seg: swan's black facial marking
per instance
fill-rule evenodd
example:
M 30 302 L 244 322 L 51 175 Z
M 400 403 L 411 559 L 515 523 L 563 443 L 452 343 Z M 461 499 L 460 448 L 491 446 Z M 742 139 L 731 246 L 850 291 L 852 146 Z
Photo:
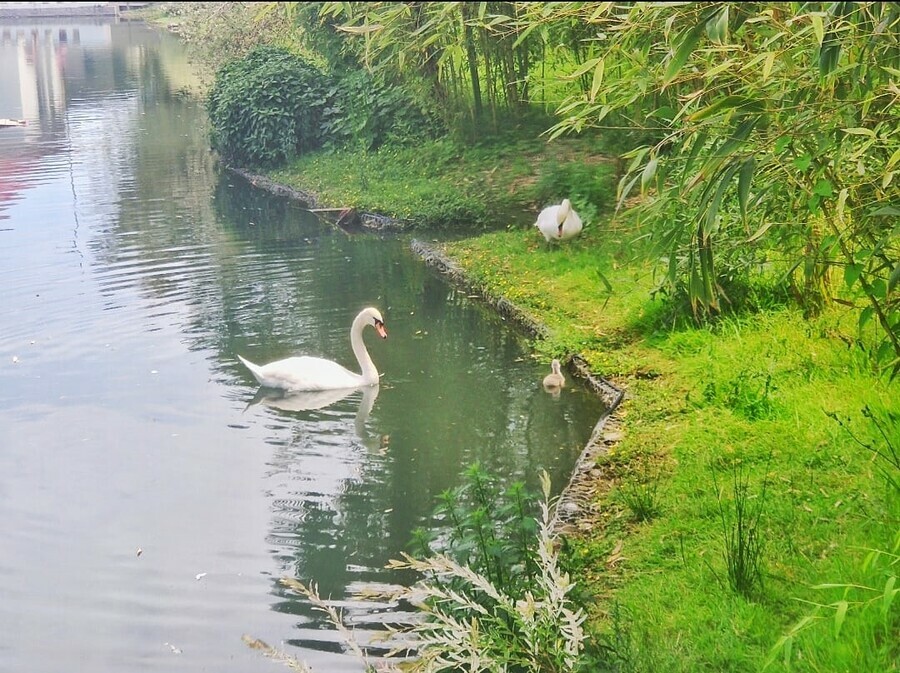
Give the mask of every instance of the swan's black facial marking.
M 374 328 L 381 338 L 386 339 L 387 335 L 384 322 L 374 317 Z

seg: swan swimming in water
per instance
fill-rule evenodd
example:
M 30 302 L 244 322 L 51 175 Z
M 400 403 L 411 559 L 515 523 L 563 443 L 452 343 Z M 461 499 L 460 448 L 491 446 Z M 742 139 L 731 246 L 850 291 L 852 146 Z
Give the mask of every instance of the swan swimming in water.
M 361 374 L 355 373 L 332 361 L 321 358 L 308 356 L 292 357 L 259 366 L 238 355 L 241 362 L 246 366 L 261 385 L 288 391 L 310 391 L 329 390 L 377 385 L 379 381 L 379 374 L 367 350 L 362 337 L 365 326 L 372 326 L 380 337 L 385 339 L 387 335 L 382 315 L 377 309 L 369 307 L 362 310 L 353 321 L 350 332 L 351 345 L 361 369 Z
M 564 241 L 576 237 L 582 230 L 582 222 L 576 211 L 571 206 L 570 199 L 564 199 L 561 204 L 547 207 L 541 211 L 534 226 L 542 233 L 547 243 L 554 241 Z
M 551 363 L 551 373 L 545 376 L 543 380 L 543 387 L 549 391 L 557 390 L 565 385 L 565 379 L 561 372 L 561 362 L 557 359 L 553 359 Z

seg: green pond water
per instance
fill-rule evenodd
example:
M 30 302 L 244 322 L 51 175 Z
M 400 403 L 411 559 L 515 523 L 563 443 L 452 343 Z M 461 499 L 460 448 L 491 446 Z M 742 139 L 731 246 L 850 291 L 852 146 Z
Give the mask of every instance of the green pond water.
M 344 234 L 294 203 L 262 192 L 219 168 L 208 147 L 203 106 L 191 66 L 178 40 L 137 24 L 67 21 L 0 23 L 0 117 L 27 119 L 27 127 L 0 129 L 0 590 L 0 671 L 262 671 L 277 666 L 241 642 L 244 634 L 263 640 L 323 671 L 361 670 L 317 611 L 277 584 L 283 575 L 313 581 L 342 608 L 364 641 L 397 607 L 356 601 L 354 591 L 410 580 L 383 569 L 428 519 L 438 493 L 461 482 L 459 473 L 476 460 L 498 475 L 534 484 L 544 468 L 560 490 L 602 410 L 600 399 L 575 384 L 555 399 L 539 385 L 549 366 L 532 358 L 525 338 L 473 298 L 446 283 L 412 254 L 406 237 Z M 383 312 L 389 336 L 384 342 L 367 329 L 366 345 L 382 376 L 380 386 L 316 406 L 309 399 L 264 399 L 236 353 L 260 363 L 297 354 L 319 355 L 355 368 L 348 328 L 357 311 L 370 304 Z

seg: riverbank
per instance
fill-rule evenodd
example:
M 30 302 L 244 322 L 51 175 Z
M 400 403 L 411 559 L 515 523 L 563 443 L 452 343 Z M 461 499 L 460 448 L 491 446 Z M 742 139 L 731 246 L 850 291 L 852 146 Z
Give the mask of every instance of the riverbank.
M 501 170 L 501 158 L 490 185 L 473 171 L 452 174 L 417 163 L 393 162 L 390 173 L 395 183 L 440 174 L 442 189 L 467 190 L 487 203 L 495 191 L 519 196 L 506 204 L 532 215 L 496 223 L 496 230 L 429 245 L 449 258 L 492 303 L 506 302 L 544 327 L 533 340 L 536 353 L 546 359 L 583 354 L 587 367 L 628 391 L 607 448 L 585 472 L 596 481 L 568 544 L 578 579 L 597 599 L 592 624 L 599 633 L 625 639 L 634 670 L 759 670 L 774 652 L 770 670 L 785 670 L 783 636 L 804 617 L 813 616 L 790 642 L 791 670 L 889 670 L 898 652 L 882 635 L 897 624 L 896 610 L 882 615 L 863 604 L 867 592 L 814 589 L 825 583 L 885 588 L 886 555 L 866 563 L 867 550 L 893 548 L 898 510 L 896 499 L 888 495 L 874 455 L 853 440 L 876 441 L 879 431 L 864 414 L 887 416 L 898 386 L 874 375 L 855 341 L 855 314 L 839 308 L 807 321 L 796 308 L 762 296 L 757 311 L 698 327 L 681 320 L 663 298 L 651 298 L 655 269 L 634 257 L 635 235 L 606 216 L 594 217 L 574 244 L 550 250 L 529 223 L 536 207 L 525 184 L 540 184 L 540 175 Z M 345 155 L 318 155 L 269 176 L 277 182 L 316 193 L 320 202 L 414 217 L 378 190 L 354 193 L 347 180 L 325 183 L 358 163 Z M 731 532 L 742 506 L 758 523 L 760 582 L 748 596 L 732 590 L 729 580 Z M 842 619 L 840 638 L 834 639 L 833 619 L 844 599 L 858 608 Z M 578 141 L 567 144 L 570 161 L 579 160 Z

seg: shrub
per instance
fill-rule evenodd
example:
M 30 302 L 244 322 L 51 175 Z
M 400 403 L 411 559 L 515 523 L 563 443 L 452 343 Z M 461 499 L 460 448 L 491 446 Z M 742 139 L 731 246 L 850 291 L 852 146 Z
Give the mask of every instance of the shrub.
M 587 164 L 569 161 L 554 161 L 546 163 L 536 188 L 538 200 L 542 203 L 557 203 L 563 198 L 569 198 L 579 214 L 586 223 L 596 221 L 598 216 L 612 204 L 615 195 L 614 176 L 614 166 L 605 163 Z
M 429 549 L 436 540 L 428 539 L 421 559 L 403 553 L 403 560 L 390 561 L 388 568 L 418 573 L 421 578 L 414 586 L 387 592 L 386 600 L 415 606 L 420 617 L 388 633 L 401 636 L 379 669 L 393 672 L 448 673 L 458 671 L 515 671 L 519 673 L 573 673 L 597 670 L 602 663 L 586 660 L 585 611 L 574 604 L 571 594 L 575 586 L 559 562 L 558 544 L 551 531 L 550 476 L 541 472 L 542 499 L 536 503 L 540 513 L 537 519 L 530 515 L 537 499 L 517 483 L 501 493 L 495 480 L 476 464 L 466 472 L 467 484 L 443 494 L 436 514 L 445 517 L 449 529 L 442 554 Z M 365 650 L 357 643 L 353 631 L 345 626 L 342 614 L 329 602 L 319 596 L 316 586 L 285 577 L 281 583 L 308 599 L 334 625 L 345 644 L 370 672 L 375 670 Z M 304 673 L 310 673 L 309 667 L 261 641 L 245 635 L 245 644 Z M 398 666 L 393 655 L 415 649 L 417 657 Z
M 218 71 L 207 105 L 212 130 L 211 137 L 212 145 L 227 162 L 248 166 L 274 167 L 282 165 L 298 155 L 320 147 L 323 143 L 321 121 L 328 102 L 328 78 L 310 62 L 281 48 L 266 46 L 255 49 L 244 58 L 230 62 Z
M 333 88 L 333 103 L 328 109 L 322 126 L 326 144 L 333 147 L 341 147 L 353 144 L 366 150 L 376 150 L 387 143 L 402 145 L 418 140 L 434 139 L 447 131 L 435 114 L 425 109 L 409 86 L 387 82 L 365 70 L 356 70 L 343 75 Z
M 521 525 L 530 518 L 524 514 L 530 497 L 516 487 L 505 495 L 511 501 L 504 507 L 497 502 L 488 481 L 476 469 L 470 475 L 468 505 L 460 509 L 452 502 L 448 514 L 461 544 L 453 544 L 447 551 L 470 562 L 466 566 L 443 554 L 433 554 L 420 561 L 406 554 L 403 561 L 391 561 L 389 567 L 421 573 L 424 579 L 412 588 L 401 590 L 397 597 L 412 602 L 425 616 L 407 630 L 415 637 L 419 656 L 413 670 L 434 673 L 462 670 L 517 671 L 524 673 L 561 673 L 582 670 L 586 634 L 581 626 L 586 614 L 573 604 L 569 595 L 574 586 L 567 573 L 561 570 L 556 544 L 550 529 L 550 480 L 544 471 L 541 476 L 543 499 L 539 504 L 541 516 L 526 529 Z M 505 543 L 495 535 L 506 530 Z M 524 584 L 512 578 L 529 579 Z M 498 519 L 506 522 L 495 528 Z

